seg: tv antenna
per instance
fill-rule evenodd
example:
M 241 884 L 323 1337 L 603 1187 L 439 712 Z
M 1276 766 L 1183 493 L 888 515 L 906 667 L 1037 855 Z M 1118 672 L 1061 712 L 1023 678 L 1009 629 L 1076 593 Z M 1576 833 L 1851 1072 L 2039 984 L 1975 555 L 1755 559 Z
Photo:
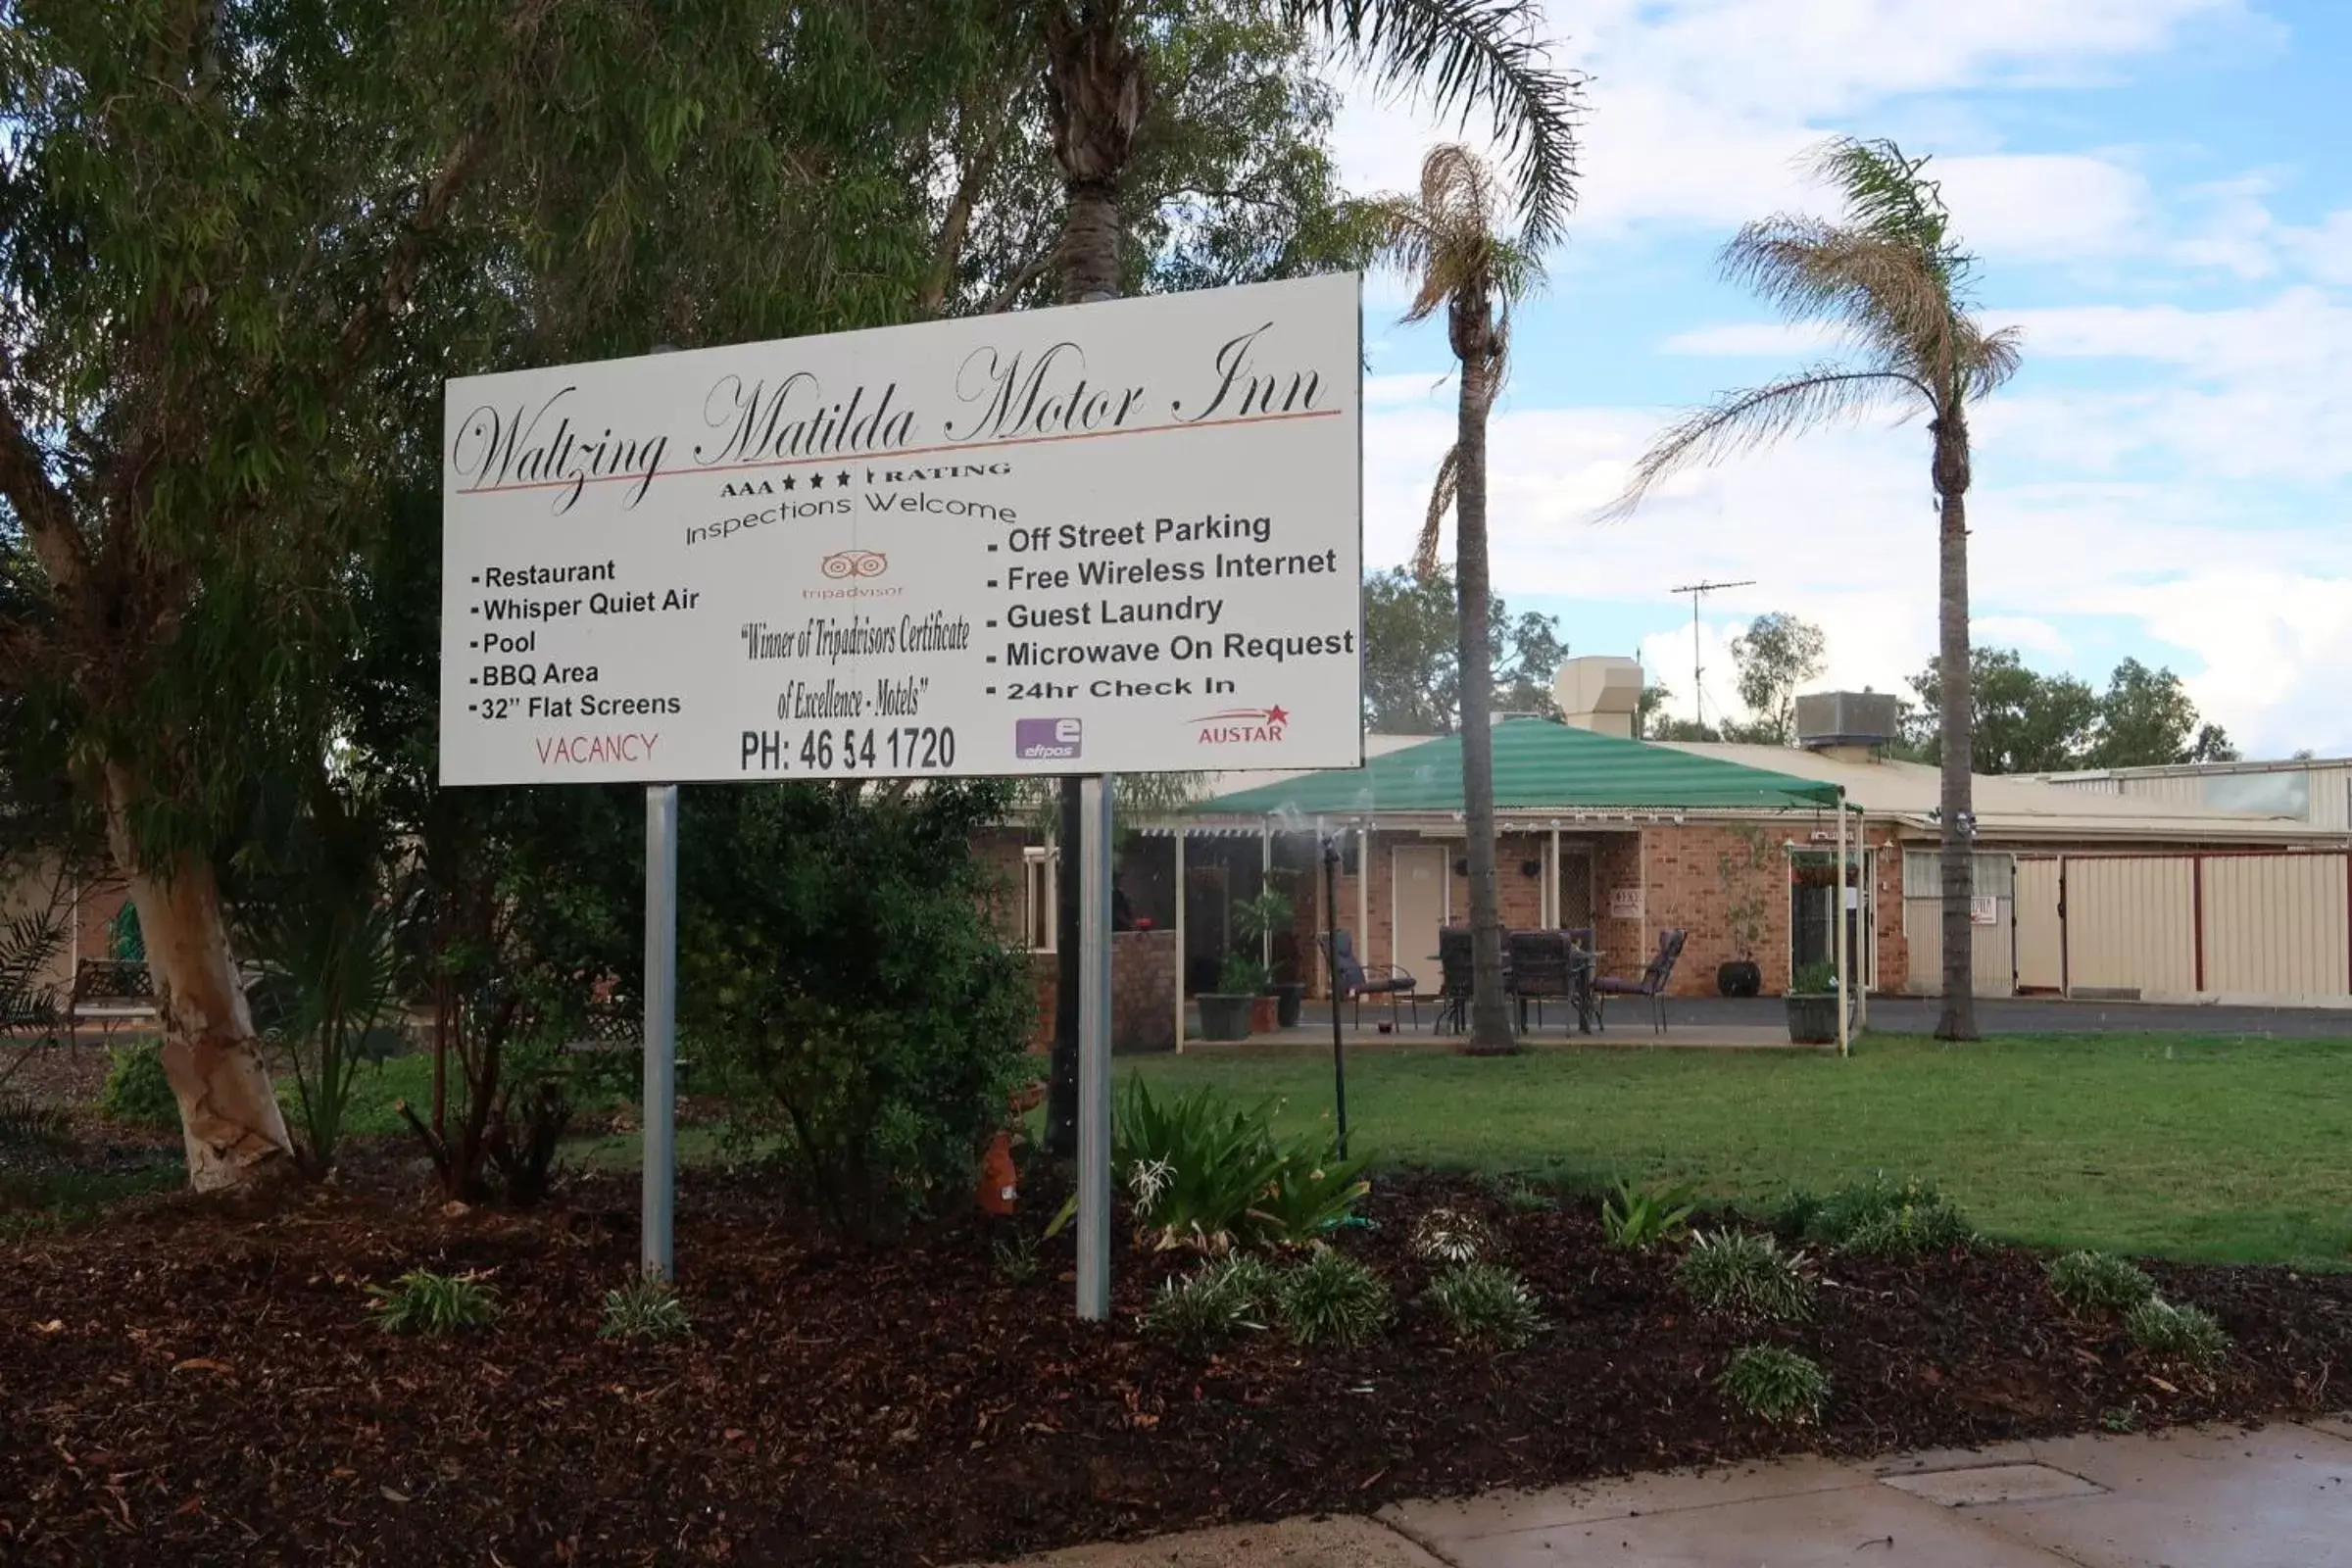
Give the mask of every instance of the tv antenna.
M 1700 624 L 1700 607 L 1704 596 L 1711 592 L 1755 585 L 1755 579 L 1732 581 L 1703 581 L 1676 587 L 1670 591 L 1678 595 L 1689 594 L 1692 601 L 1694 720 L 1703 729 L 1703 668 Z

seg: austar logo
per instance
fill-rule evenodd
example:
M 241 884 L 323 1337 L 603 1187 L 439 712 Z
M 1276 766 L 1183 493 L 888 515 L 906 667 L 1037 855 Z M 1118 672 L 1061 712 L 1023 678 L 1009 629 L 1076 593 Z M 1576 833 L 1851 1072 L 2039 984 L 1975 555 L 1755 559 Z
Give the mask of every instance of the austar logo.
M 825 556 L 820 563 L 820 569 L 825 577 L 836 580 L 879 577 L 888 571 L 888 557 L 880 552 L 853 548 Z
M 1230 709 L 1189 721 L 1198 727 L 1197 745 L 1227 745 L 1278 743 L 1282 741 L 1290 715 L 1286 709 L 1277 706 L 1264 709 Z

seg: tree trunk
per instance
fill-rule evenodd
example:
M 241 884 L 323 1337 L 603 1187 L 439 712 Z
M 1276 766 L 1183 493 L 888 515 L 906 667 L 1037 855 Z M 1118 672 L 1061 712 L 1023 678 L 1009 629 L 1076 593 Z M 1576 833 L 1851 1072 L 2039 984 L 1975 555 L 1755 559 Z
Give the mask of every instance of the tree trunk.
M 1517 1050 L 1503 979 L 1503 938 L 1497 887 L 1492 728 L 1493 662 L 1489 625 L 1490 570 L 1487 524 L 1487 419 L 1492 396 L 1486 353 L 1463 358 L 1458 406 L 1456 472 L 1458 652 L 1463 787 L 1473 948 L 1473 988 L 1468 1050 L 1475 1054 L 1503 1054 Z
M 1117 6 L 1095 5 L 1076 16 L 1057 4 L 1044 18 L 1049 120 L 1065 196 L 1065 222 L 1055 261 L 1063 301 L 1074 305 L 1117 298 L 1121 279 L 1118 192 L 1144 108 L 1141 60 L 1123 38 Z M 1056 1001 L 1046 1123 L 1048 1152 L 1064 1157 L 1076 1154 L 1080 962 L 1080 781 L 1067 777 L 1059 783 L 1060 858 L 1057 870 Z
M 1978 1039 L 1973 998 L 1973 675 L 1971 652 L 1965 494 L 1970 476 L 1967 437 L 1954 416 L 1937 424 L 1935 475 L 1940 499 L 1939 575 L 1940 791 L 1941 925 L 1943 1001 L 1936 1032 L 1938 1039 L 1961 1041 Z
M 147 863 L 138 854 L 127 824 L 136 794 L 127 774 L 110 767 L 107 778 L 110 846 L 126 878 L 138 915 L 163 1024 L 162 1062 L 180 1109 L 191 1187 L 200 1192 L 217 1191 L 275 1177 L 292 1167 L 292 1143 L 253 1028 L 248 1004 L 238 977 L 217 881 L 204 857 L 186 853 L 164 864 Z

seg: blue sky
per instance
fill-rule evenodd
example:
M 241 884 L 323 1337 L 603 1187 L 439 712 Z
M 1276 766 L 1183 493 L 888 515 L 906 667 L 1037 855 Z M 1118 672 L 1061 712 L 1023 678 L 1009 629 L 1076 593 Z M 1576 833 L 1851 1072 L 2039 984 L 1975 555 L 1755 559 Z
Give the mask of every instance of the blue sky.
M 1621 524 L 1591 523 L 1647 438 L 1676 409 L 1817 358 L 1831 346 L 1793 334 L 1714 275 L 1715 251 L 1744 218 L 1824 207 L 1794 158 L 1825 133 L 1889 135 L 1934 161 L 1961 234 L 1981 255 L 1982 315 L 2025 329 L 2026 369 L 1977 419 L 1972 562 L 1978 638 L 2100 683 L 2125 655 L 2171 665 L 2250 755 L 2352 753 L 2352 2 L 2322 0 L 1552 0 L 1555 60 L 1592 74 L 1581 207 L 1544 295 L 1518 318 L 1512 383 L 1494 425 L 1495 582 L 1512 604 L 1554 612 L 1577 652 L 1641 653 L 1689 709 L 1690 611 L 1666 590 L 1698 577 L 1759 579 L 1705 606 L 1709 710 L 1732 698 L 1727 643 L 1754 612 L 1794 610 L 1828 630 L 1832 683 L 1901 691 L 1935 643 L 1935 537 L 1924 430 L 1875 418 L 1688 476 Z M 1393 326 L 1399 285 L 1378 281 L 1368 295 L 1367 554 L 1374 566 L 1403 560 L 1451 424 L 1452 385 L 1441 331 Z M 1439 128 L 1416 110 L 1347 84 L 1336 145 L 1352 188 L 1404 187 Z

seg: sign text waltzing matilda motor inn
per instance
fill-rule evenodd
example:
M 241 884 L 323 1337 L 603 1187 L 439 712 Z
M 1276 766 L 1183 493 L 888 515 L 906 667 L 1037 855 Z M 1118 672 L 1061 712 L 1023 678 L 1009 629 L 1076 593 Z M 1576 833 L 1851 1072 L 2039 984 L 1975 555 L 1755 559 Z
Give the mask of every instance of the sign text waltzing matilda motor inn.
M 1353 766 L 1360 762 L 1359 284 L 1348 275 L 465 378 L 447 386 L 441 776 L 450 785 Z

